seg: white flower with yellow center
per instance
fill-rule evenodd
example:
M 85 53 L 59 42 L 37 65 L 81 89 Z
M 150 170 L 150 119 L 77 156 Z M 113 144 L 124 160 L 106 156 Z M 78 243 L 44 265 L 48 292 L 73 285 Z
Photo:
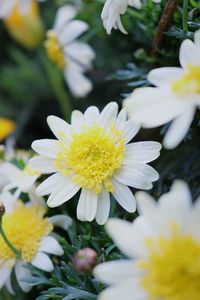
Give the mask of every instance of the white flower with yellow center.
M 13 10 L 16 5 L 19 5 L 20 12 L 23 14 L 27 14 L 29 10 L 31 3 L 33 0 L 1 0 L 0 3 L 0 18 L 7 18 L 11 14 Z M 37 0 L 39 2 L 43 1 L 45 0 Z M 34 0 L 35 2 L 36 0 Z
M 43 182 L 36 190 L 40 196 L 50 194 L 47 204 L 51 207 L 55 207 L 60 205 L 72 198 L 80 189 L 82 189 L 77 209 L 77 218 L 83 221 L 92 221 L 95 217 L 99 224 L 104 224 L 108 218 L 110 207 L 110 198 L 109 194 L 110 192 L 123 208 L 130 212 L 135 212 L 135 201 L 133 195 L 127 186 L 142 189 L 151 189 L 154 181 L 158 180 L 159 174 L 151 167 L 147 163 L 157 158 L 161 147 L 160 143 L 154 142 L 142 142 L 127 144 L 137 133 L 140 127 L 131 120 L 126 121 L 126 113 L 123 109 L 117 116 L 118 106 L 115 102 L 111 102 L 100 113 L 97 107 L 90 106 L 83 115 L 79 110 L 72 113 L 72 124 L 70 125 L 58 117 L 53 116 L 49 116 L 47 120 L 50 128 L 58 140 L 51 140 L 47 139 L 34 141 L 31 147 L 41 156 L 33 158 L 30 162 L 32 168 L 42 173 L 55 173 Z
M 128 8 L 128 6 L 133 7 L 139 9 L 141 9 L 142 5 L 141 0 L 106 0 L 105 4 L 103 8 L 101 16 L 103 23 L 104 26 L 107 32 L 107 34 L 111 34 L 112 28 L 117 29 L 119 29 L 122 33 L 127 34 L 127 32 L 124 27 L 121 21 L 121 15 L 125 14 Z M 162 0 L 153 0 L 154 2 L 158 3 Z
M 31 276 L 31 271 L 24 266 L 29 263 L 38 268 L 45 271 L 50 272 L 52 271 L 54 267 L 48 254 L 59 255 L 59 256 L 63 254 L 63 249 L 51 234 L 55 225 L 62 227 L 66 230 L 71 221 L 67 216 L 61 215 L 54 216 L 50 218 L 44 217 L 45 211 L 44 207 L 29 202 L 25 204 L 21 201 L 15 199 L 9 192 L 5 192 L 0 195 L 0 200 L 5 207 L 5 213 L 2 219 L 2 226 L 7 238 L 12 245 L 18 251 L 19 256 L 10 248 L 1 235 L 0 236 L 0 289 L 5 285 L 10 292 L 13 293 L 11 282 L 11 274 L 14 267 L 17 280 L 20 287 L 24 292 L 28 292 L 32 287 L 26 282 L 23 280 Z
M 91 68 L 91 63 L 95 56 L 94 52 L 88 44 L 78 41 L 76 39 L 88 29 L 88 24 L 82 21 L 78 20 L 73 20 L 77 13 L 77 11 L 75 7 L 67 5 L 58 10 L 56 18 L 55 23 L 52 29 L 47 32 L 47 38 L 45 44 L 46 49 L 48 56 L 64 73 L 65 78 L 70 90 L 74 96 L 79 97 L 83 97 L 91 91 L 92 87 L 91 81 L 83 74 Z
M 136 195 L 140 216 L 136 218 L 133 224 L 119 219 L 110 219 L 105 227 L 117 246 L 129 259 L 107 262 L 96 267 L 94 273 L 99 280 L 111 286 L 100 294 L 99 300 L 108 300 L 112 299 L 119 300 L 150 300 L 199 300 L 200 272 L 200 221 L 199 217 L 200 211 L 200 202 L 199 200 L 193 205 L 188 187 L 183 181 L 176 181 L 173 185 L 170 192 L 161 196 L 157 204 L 148 194 L 141 192 Z
M 129 98 L 125 100 L 125 105 L 131 117 L 142 124 L 143 127 L 147 128 L 151 128 L 159 126 L 169 122 L 173 120 L 173 121 L 164 139 L 164 146 L 169 149 L 176 147 L 182 140 L 186 134 L 191 124 L 196 110 L 200 105 L 200 30 L 194 33 L 194 42 L 188 40 L 184 40 L 181 46 L 179 56 L 181 68 L 175 67 L 165 67 L 152 70 L 148 76 L 149 81 L 158 87 L 154 88 L 148 87 L 135 90 Z

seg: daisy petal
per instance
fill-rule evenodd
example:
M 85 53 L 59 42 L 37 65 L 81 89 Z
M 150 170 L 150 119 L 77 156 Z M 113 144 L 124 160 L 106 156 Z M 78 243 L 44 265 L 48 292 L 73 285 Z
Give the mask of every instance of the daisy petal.
M 183 73 L 183 72 L 182 68 L 170 67 L 165 67 L 161 68 L 158 68 L 151 71 L 150 72 L 148 75 L 148 80 L 154 85 L 160 87 L 158 86 L 170 85 L 173 81 L 178 79 Z
M 112 181 L 114 188 L 114 192 L 112 192 L 113 195 L 119 204 L 127 211 L 132 213 L 135 212 L 136 208 L 135 198 L 134 197 L 130 190 L 126 185 L 122 184 L 114 179 L 112 179 Z
M 33 170 L 35 170 L 41 173 L 47 174 L 56 172 L 58 170 L 54 167 L 53 162 L 53 160 L 49 158 L 42 156 L 38 156 L 33 158 L 29 161 L 29 163 Z
M 50 158 L 54 158 L 56 157 L 58 152 L 59 152 L 59 147 L 58 142 L 57 140 L 45 139 L 40 139 L 42 140 L 37 140 L 33 142 L 31 146 L 34 151 L 43 156 L 46 156 Z
M 68 135 L 71 129 L 71 126 L 66 122 L 60 118 L 55 116 L 50 116 L 47 118 L 47 122 L 50 128 L 53 133 L 58 139 L 63 135 Z
M 42 252 L 38 252 L 35 257 L 32 261 L 31 264 L 39 269 L 40 269 L 47 272 L 52 272 L 54 268 L 54 267 L 50 259 L 46 254 Z
M 15 272 L 17 280 L 18 283 L 23 292 L 28 293 L 31 289 L 32 287 L 24 280 L 26 279 L 30 277 L 31 277 L 31 271 L 27 268 L 25 267 L 24 262 L 20 260 L 20 261 L 17 262 L 15 266 Z
M 140 162 L 147 163 L 152 161 L 159 157 L 161 148 L 162 147 L 160 143 L 151 141 L 146 141 L 148 142 L 139 142 L 133 143 L 126 145 L 125 153 L 125 157 L 123 161 L 123 165 L 124 164 L 130 165 L 133 162 Z
M 97 210 L 97 194 L 94 192 L 90 190 L 83 188 L 82 189 L 81 194 L 79 200 L 77 208 L 77 218 L 82 221 L 92 221 L 95 217 Z
M 196 110 L 195 106 L 191 106 L 193 107 L 190 107 L 183 113 L 173 121 L 164 138 L 163 143 L 164 147 L 167 149 L 172 149 L 178 146 L 187 133 L 194 117 L 195 111 Z
M 55 215 L 49 218 L 48 219 L 49 222 L 55 226 L 59 227 L 67 231 L 69 227 L 72 223 L 72 219 L 69 216 L 65 215 Z
M 96 217 L 95 217 L 98 224 L 101 225 L 105 224 L 108 218 L 110 210 L 110 196 L 108 192 L 103 188 L 102 192 L 101 193 L 98 197 L 97 204 L 97 210 Z
M 120 126 L 119 127 L 119 128 L 122 132 L 123 137 L 125 141 L 125 143 L 128 143 L 138 132 L 140 128 L 140 125 L 138 124 L 133 120 L 128 120 L 128 121 L 124 123 Z
M 64 254 L 63 248 L 60 245 L 55 238 L 54 238 L 50 236 L 47 236 L 43 237 L 39 247 L 38 251 L 43 252 L 60 256 Z
M 116 119 L 117 114 L 118 110 L 118 106 L 116 102 L 110 102 L 110 103 L 106 105 L 102 111 L 100 117 L 101 115 L 100 122 L 101 126 L 106 130 L 109 125 L 109 124 L 113 123 Z
M 188 40 L 184 40 L 181 45 L 179 55 L 179 59 L 182 67 L 187 69 L 188 65 L 196 66 L 200 66 L 200 52 L 198 47 L 191 41 L 187 39 Z

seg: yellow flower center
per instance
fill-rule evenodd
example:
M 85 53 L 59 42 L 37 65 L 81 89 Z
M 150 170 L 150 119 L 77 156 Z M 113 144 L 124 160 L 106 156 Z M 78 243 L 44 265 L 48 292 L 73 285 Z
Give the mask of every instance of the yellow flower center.
M 63 51 L 56 34 L 53 30 L 49 30 L 47 33 L 47 38 L 45 42 L 45 46 L 47 53 L 49 57 L 52 61 L 54 63 L 61 69 L 64 69 L 65 67 L 65 59 Z
M 199 300 L 200 298 L 199 290 L 200 284 L 200 243 L 198 243 L 190 236 L 182 236 L 179 234 L 173 234 L 169 239 L 160 237 L 156 240 L 152 240 L 148 241 L 148 246 L 150 253 L 147 259 L 140 261 L 138 266 L 146 271 L 146 275 L 143 277 L 141 282 L 143 287 L 149 294 L 149 300 Z
M 14 122 L 8 119 L 4 118 L 0 118 L 0 141 L 4 139 L 14 131 L 16 126 Z
M 172 83 L 172 90 L 176 93 L 182 96 L 191 94 L 200 93 L 200 67 L 194 66 L 190 66 L 190 65 L 186 68 L 188 68 L 188 72 L 183 75 L 183 76 L 176 80 Z
M 53 226 L 49 223 L 47 219 L 42 216 L 44 213 L 44 209 L 40 207 L 36 206 L 26 206 L 19 200 L 11 213 L 5 213 L 2 220 L 2 225 L 8 239 L 13 245 L 21 254 L 23 261 L 27 262 L 31 262 L 36 254 L 40 244 L 42 237 L 49 234 L 53 230 Z M 0 261 L 15 258 L 15 255 L 11 249 L 7 245 L 4 241 L 0 235 Z
M 72 141 L 67 149 L 64 142 L 60 141 L 60 151 L 55 162 L 55 165 L 64 176 L 70 174 L 73 176 L 73 180 L 81 186 L 93 190 L 97 193 L 100 193 L 102 189 L 103 184 L 108 191 L 113 191 L 113 186 L 110 180 L 114 171 L 120 167 L 124 156 L 124 141 L 120 132 L 115 125 L 110 126 L 107 132 L 102 128 L 96 124 L 89 128 L 87 128 L 80 133 L 74 133 L 72 136 Z

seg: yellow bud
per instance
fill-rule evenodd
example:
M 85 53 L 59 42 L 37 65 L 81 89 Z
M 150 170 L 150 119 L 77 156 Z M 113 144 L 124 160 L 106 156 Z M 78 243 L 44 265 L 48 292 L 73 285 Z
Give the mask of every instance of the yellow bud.
M 6 18 L 4 20 L 5 25 L 12 38 L 25 47 L 30 48 L 34 48 L 38 46 L 42 39 L 44 35 L 44 29 L 42 21 L 40 17 L 38 3 L 34 0 L 32 0 L 30 6 L 29 11 L 26 13 L 20 12 L 19 6 L 17 3 L 16 5 L 13 9 L 10 15 Z
M 14 131 L 16 126 L 14 122 L 8 119 L 4 118 L 0 118 L 0 141 L 4 139 L 8 136 Z

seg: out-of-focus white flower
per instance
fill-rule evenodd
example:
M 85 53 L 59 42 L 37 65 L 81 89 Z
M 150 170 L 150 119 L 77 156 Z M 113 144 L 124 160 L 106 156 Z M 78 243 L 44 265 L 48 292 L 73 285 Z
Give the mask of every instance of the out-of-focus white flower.
M 47 120 L 50 128 L 58 140 L 51 140 L 47 139 L 34 141 L 31 147 L 41 156 L 33 158 L 30 162 L 31 167 L 39 172 L 48 174 L 55 173 L 44 181 L 36 190 L 40 196 L 50 194 L 47 204 L 51 207 L 55 207 L 60 205 L 72 198 L 80 189 L 82 189 L 77 209 L 77 218 L 83 221 L 92 221 L 95 217 L 99 224 L 104 224 L 108 218 L 110 207 L 110 198 L 109 194 L 112 193 L 115 198 L 123 208 L 130 212 L 135 212 L 135 200 L 128 186 L 143 189 L 151 189 L 154 181 L 158 180 L 159 174 L 151 167 L 147 163 L 157 158 L 162 145 L 156 142 L 142 142 L 127 144 L 137 133 L 140 127 L 134 122 L 126 119 L 126 113 L 124 109 L 117 115 L 118 111 L 118 107 L 117 103 L 111 102 L 100 113 L 97 107 L 90 106 L 83 115 L 79 110 L 72 113 L 72 125 L 59 118 L 54 116 L 49 116 Z
M 138 9 L 140 9 L 142 6 L 141 0 L 106 0 L 105 4 L 103 8 L 101 16 L 103 23 L 104 26 L 107 32 L 107 34 L 111 34 L 112 28 L 117 29 L 119 29 L 122 33 L 127 34 L 127 32 L 124 27 L 121 21 L 121 15 L 125 14 L 127 10 L 128 6 L 134 7 Z M 153 1 L 157 3 L 161 1 L 159 0 L 155 0 Z
M 59 255 L 63 255 L 63 249 L 57 241 L 51 234 L 54 227 L 58 225 L 64 229 L 67 229 L 71 222 L 69 217 L 62 215 L 55 216 L 50 218 L 44 217 L 45 211 L 44 207 L 39 204 L 28 202 L 26 204 L 12 196 L 9 192 L 3 192 L 0 196 L 0 200 L 6 209 L 2 219 L 2 226 L 7 238 L 12 245 L 18 252 L 21 255 L 18 257 L 5 241 L 1 235 L 0 238 L 0 289 L 5 285 L 10 293 L 14 293 L 11 282 L 11 274 L 13 269 L 15 270 L 16 278 L 21 289 L 25 292 L 29 292 L 31 288 L 28 282 L 23 281 L 32 275 L 30 269 L 26 268 L 26 264 L 30 263 L 34 266 L 44 271 L 51 272 L 54 268 L 50 258 L 49 258 L 48 254 Z
M 9 16 L 12 12 L 13 8 L 17 5 L 19 5 L 20 12 L 23 14 L 27 14 L 29 10 L 32 0 L 1 0 L 0 3 L 0 18 L 5 18 L 9 17 Z M 41 0 L 39 0 L 37 1 L 40 2 L 41 2 Z M 43 2 L 45 0 L 42 0 Z
M 107 262 L 96 267 L 94 273 L 99 280 L 111 286 L 100 294 L 99 300 L 108 300 L 112 299 L 119 300 L 123 299 L 130 300 L 150 300 L 148 299 L 164 300 L 169 299 L 174 300 L 191 299 L 199 300 L 200 266 L 197 262 L 200 260 L 200 198 L 193 207 L 189 188 L 183 181 L 176 181 L 173 185 L 170 192 L 161 196 L 157 204 L 148 194 L 139 191 L 136 195 L 140 216 L 132 223 L 118 219 L 110 219 L 105 227 L 117 246 L 129 259 Z
M 125 100 L 125 106 L 130 115 L 135 120 L 141 123 L 143 127 L 148 128 L 156 127 L 164 124 L 173 121 L 164 138 L 164 146 L 169 149 L 176 147 L 182 140 L 186 134 L 192 122 L 196 109 L 200 104 L 200 31 L 196 31 L 194 37 L 194 42 L 185 39 L 182 43 L 179 56 L 181 67 L 165 67 L 152 70 L 148 76 L 149 81 L 158 87 L 154 88 L 148 87 L 135 90 L 129 98 Z
M 55 23 L 52 29 L 47 32 L 47 39 L 45 43 L 46 50 L 49 57 L 59 68 L 63 70 L 66 81 L 73 95 L 77 97 L 83 97 L 91 91 L 92 87 L 91 81 L 83 74 L 91 68 L 91 63 L 95 56 L 94 52 L 88 44 L 78 41 L 77 42 L 77 38 L 88 29 L 88 24 L 82 21 L 73 19 L 77 13 L 77 11 L 75 7 L 67 5 L 58 10 L 56 18 Z

